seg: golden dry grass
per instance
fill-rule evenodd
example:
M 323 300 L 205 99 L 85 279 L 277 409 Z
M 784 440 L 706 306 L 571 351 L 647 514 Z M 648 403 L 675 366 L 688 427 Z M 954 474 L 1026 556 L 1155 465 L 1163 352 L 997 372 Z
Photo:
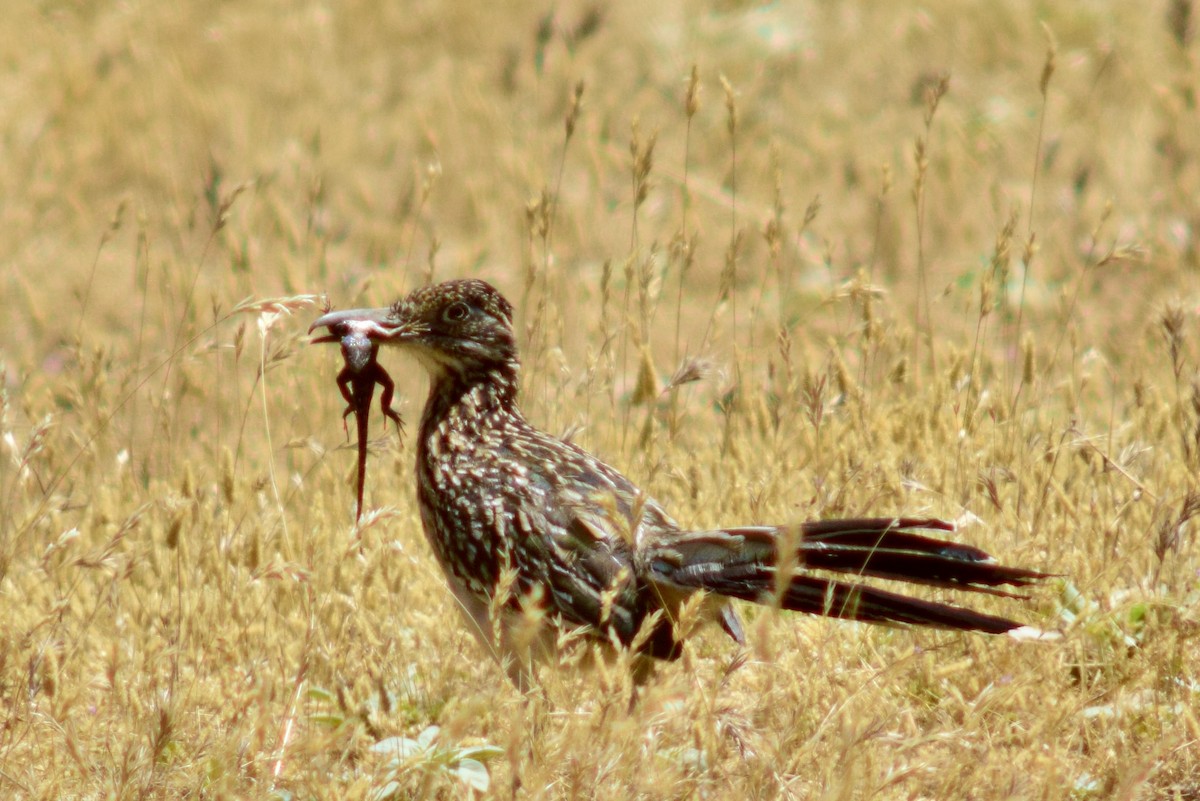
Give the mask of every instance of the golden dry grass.
M 1200 150 L 1190 2 L 1112 3 L 741 4 L 736 2 L 494 7 L 445 3 L 134 3 L 46 3 L 6 9 L 0 150 L 3 404 L 0 485 L 0 796 L 22 798 L 345 798 L 467 795 L 484 759 L 493 796 L 527 798 L 1196 798 L 1200 795 L 1197 511 L 1200 507 L 1200 364 L 1196 347 Z M 1012 562 L 1064 573 L 1029 604 L 985 599 L 981 605 L 1063 634 L 1055 643 L 891 630 L 752 611 L 746 653 L 715 632 L 697 638 L 681 662 L 664 667 L 631 712 L 620 671 L 546 671 L 546 699 L 522 700 L 461 626 L 416 521 L 410 448 L 379 432 L 367 486 L 372 522 L 354 534 L 351 454 L 340 427 L 334 350 L 304 347 L 318 292 L 339 306 L 383 303 L 430 277 L 487 277 L 518 303 L 525 348 L 527 415 L 618 464 L 691 525 L 905 512 L 974 520 L 961 535 Z M 414 421 L 423 398 L 419 370 L 386 357 Z M 701 381 L 671 389 L 666 380 L 688 358 L 712 362 Z M 426 734 L 396 761 L 371 747 Z M 569 140 L 563 128 L 579 81 L 584 99 Z M 685 104 L 693 64 L 701 82 L 698 108 Z

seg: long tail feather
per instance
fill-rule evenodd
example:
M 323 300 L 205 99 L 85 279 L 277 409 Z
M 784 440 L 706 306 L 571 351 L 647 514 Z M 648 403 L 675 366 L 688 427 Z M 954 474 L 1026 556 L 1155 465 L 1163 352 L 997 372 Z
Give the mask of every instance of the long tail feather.
M 1023 624 L 1004 618 L 985 614 L 947 604 L 909 597 L 873 587 L 863 586 L 803 574 L 792 577 L 778 601 L 783 609 L 817 615 L 876 623 L 888 623 L 999 634 L 1018 628 Z M 774 597 L 775 571 L 769 566 L 741 565 L 717 574 L 709 574 L 698 584 L 704 589 L 721 595 L 769 605 Z
M 668 583 L 760 603 L 777 603 L 789 610 L 856 620 L 1000 633 L 1020 627 L 1020 623 L 947 604 L 917 599 L 869 586 L 860 586 L 808 573 L 815 570 L 947 587 L 974 592 L 1009 595 L 996 586 L 1025 587 L 1050 574 L 998 564 L 989 554 L 975 547 L 938 539 L 915 531 L 953 531 L 954 525 L 940 520 L 908 518 L 863 518 L 812 522 L 793 527 L 748 527 L 684 534 L 656 549 L 652 567 Z M 781 563 L 793 571 L 785 583 L 778 580 L 775 567 Z M 780 559 L 780 550 L 793 554 L 791 559 Z
M 936 519 L 876 518 L 841 521 L 822 521 L 803 525 L 799 549 L 802 562 L 808 567 L 920 583 L 961 586 L 974 585 L 993 587 L 998 585 L 1025 586 L 1047 577 L 1046 573 L 1001 565 L 982 549 L 914 533 L 913 529 L 954 531 L 953 525 Z

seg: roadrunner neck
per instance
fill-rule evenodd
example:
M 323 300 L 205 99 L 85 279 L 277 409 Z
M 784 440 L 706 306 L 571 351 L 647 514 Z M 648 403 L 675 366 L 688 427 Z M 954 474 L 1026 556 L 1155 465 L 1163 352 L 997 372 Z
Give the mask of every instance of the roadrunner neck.
M 465 436 L 482 437 L 484 429 L 497 427 L 512 422 L 524 422 L 518 407 L 518 363 L 514 360 L 508 364 L 464 371 L 446 368 L 430 374 L 430 386 L 421 421 L 420 435 L 423 442 L 440 427 L 447 425 Z

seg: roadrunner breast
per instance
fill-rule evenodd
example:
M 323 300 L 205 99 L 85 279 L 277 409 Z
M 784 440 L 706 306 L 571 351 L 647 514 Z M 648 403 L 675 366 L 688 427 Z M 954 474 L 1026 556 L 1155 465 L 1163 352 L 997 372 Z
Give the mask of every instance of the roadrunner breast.
M 318 318 L 311 328 L 329 330 L 315 341 L 363 342 L 406 350 L 430 373 L 430 387 L 417 438 L 417 496 L 425 534 L 476 637 L 500 660 L 517 686 L 527 686 L 535 663 L 563 630 L 580 630 L 585 636 L 659 659 L 676 659 L 681 652 L 680 608 L 693 594 L 704 593 L 703 611 L 740 642 L 741 626 L 727 599 L 737 599 L 838 618 L 1001 634 L 1021 626 L 1018 622 L 946 604 L 911 597 L 827 575 L 868 576 L 1007 596 L 1000 586 L 1025 587 L 1048 574 L 999 564 L 982 550 L 931 536 L 954 530 L 951 524 L 935 519 L 866 518 L 696 531 L 683 530 L 662 508 L 621 473 L 575 445 L 542 432 L 526 421 L 518 406 L 519 361 L 510 303 L 492 286 L 480 280 L 457 280 L 418 289 L 388 308 L 335 311 Z M 531 638 L 522 622 L 540 619 L 540 632 Z

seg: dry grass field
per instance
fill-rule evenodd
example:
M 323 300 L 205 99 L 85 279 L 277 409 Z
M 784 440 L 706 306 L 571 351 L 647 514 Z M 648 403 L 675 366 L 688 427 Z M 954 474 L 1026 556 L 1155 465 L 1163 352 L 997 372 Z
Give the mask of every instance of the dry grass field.
M 0 435 L 0 797 L 23 799 L 277 798 L 926 799 L 1199 799 L 1200 789 L 1200 73 L 1191 0 L 1144 3 L 701 3 L 231 2 L 63 2 L 11 3 L 0 31 Z M 628 676 L 612 666 L 546 668 L 542 694 L 521 697 L 463 627 L 422 535 L 415 507 L 411 437 L 426 391 L 418 366 L 385 353 L 411 433 L 403 441 L 374 418 L 364 525 L 354 527 L 353 449 L 341 427 L 337 348 L 307 346 L 307 327 L 323 306 L 382 305 L 421 283 L 463 275 L 491 280 L 518 306 L 526 415 L 596 452 L 640 483 L 687 525 L 706 526 L 901 512 L 958 519 L 962 537 L 1013 563 L 1063 574 L 1024 601 L 983 597 L 975 606 L 1054 633 L 1047 641 L 888 629 L 750 609 L 745 650 L 714 629 L 695 638 L 680 661 L 662 667 L 631 709 Z

